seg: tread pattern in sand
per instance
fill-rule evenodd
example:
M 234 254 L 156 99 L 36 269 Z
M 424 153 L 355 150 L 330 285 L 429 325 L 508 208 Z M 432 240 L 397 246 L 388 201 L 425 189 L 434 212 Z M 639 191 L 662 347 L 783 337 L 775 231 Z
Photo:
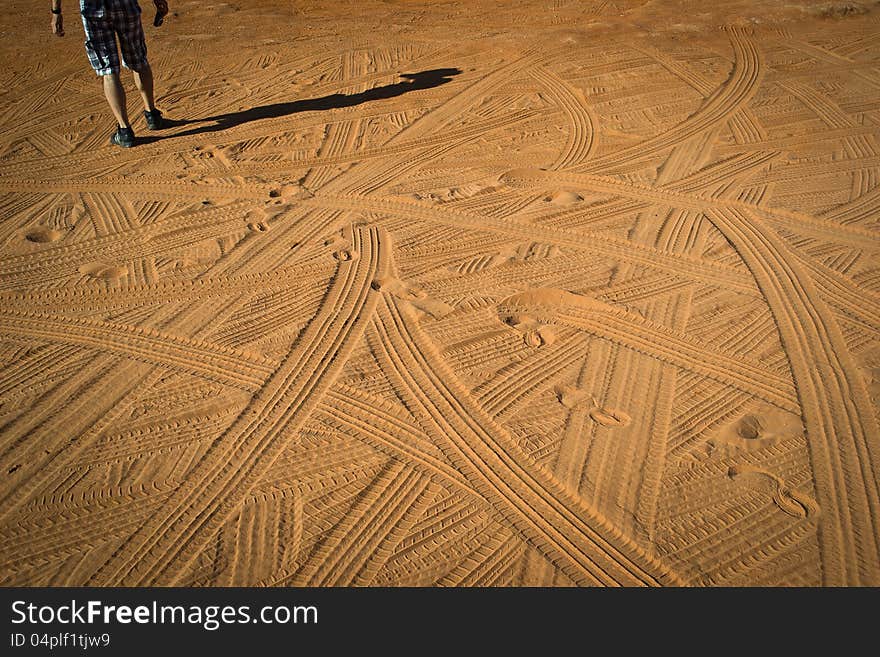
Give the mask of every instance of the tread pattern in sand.
M 37 64 L 22 55 L 33 39 L 9 37 L 0 47 L 10 63 L 0 75 L 0 583 L 5 585 L 446 586 L 879 585 L 880 581 L 880 221 L 880 110 L 875 11 L 836 20 L 778 9 L 750 23 L 743 5 L 670 21 L 666 2 L 613 2 L 469 3 L 465 13 L 392 2 L 401 22 L 381 26 L 318 2 L 295 21 L 269 20 L 284 4 L 263 0 L 240 7 L 205 5 L 202 16 L 232 11 L 245 46 L 230 59 L 231 37 L 205 33 L 186 11 L 149 36 L 160 106 L 175 125 L 155 135 L 134 121 L 141 143 L 131 151 L 110 147 L 105 104 L 73 38 L 51 44 L 70 55 Z M 36 16 L 13 25 L 0 15 L 0 32 L 36 34 Z M 291 39 L 286 30 L 309 20 L 309 39 Z M 366 1 L 375 16 L 387 16 L 388 3 Z

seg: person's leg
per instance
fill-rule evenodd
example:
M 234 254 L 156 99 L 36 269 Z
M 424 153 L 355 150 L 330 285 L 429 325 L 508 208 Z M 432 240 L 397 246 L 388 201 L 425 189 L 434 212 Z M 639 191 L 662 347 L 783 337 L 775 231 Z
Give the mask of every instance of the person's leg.
M 127 112 L 125 91 L 119 77 L 118 73 L 114 72 L 107 75 L 102 75 L 103 87 L 105 95 L 119 126 L 125 128 L 131 128 Z
M 127 115 L 125 92 L 119 77 L 119 58 L 116 40 L 112 23 L 106 15 L 98 17 L 82 15 L 86 38 L 85 45 L 90 64 L 102 81 L 103 90 L 117 123 L 121 127 L 131 127 Z
M 115 26 L 119 39 L 122 52 L 122 60 L 125 66 L 132 71 L 135 83 L 142 98 L 145 110 L 149 113 L 156 112 L 153 87 L 154 89 L 153 73 L 147 58 L 147 49 L 139 12 L 126 12 L 117 16 Z
M 153 87 L 153 76 L 151 68 L 148 64 L 139 70 L 132 70 L 135 83 L 143 101 L 146 111 L 151 112 L 155 110 Z

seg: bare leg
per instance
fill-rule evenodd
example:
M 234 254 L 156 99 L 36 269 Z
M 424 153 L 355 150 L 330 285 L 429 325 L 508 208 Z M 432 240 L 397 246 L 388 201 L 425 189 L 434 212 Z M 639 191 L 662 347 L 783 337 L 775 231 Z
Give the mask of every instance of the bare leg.
M 142 97 L 144 104 L 146 110 L 151 112 L 155 109 L 153 89 L 153 76 L 151 67 L 148 65 L 139 71 L 133 71 L 134 80 L 138 90 Z
M 120 81 L 118 73 L 113 73 L 103 76 L 103 87 L 105 95 L 119 126 L 128 128 L 130 125 L 127 113 L 125 91 Z

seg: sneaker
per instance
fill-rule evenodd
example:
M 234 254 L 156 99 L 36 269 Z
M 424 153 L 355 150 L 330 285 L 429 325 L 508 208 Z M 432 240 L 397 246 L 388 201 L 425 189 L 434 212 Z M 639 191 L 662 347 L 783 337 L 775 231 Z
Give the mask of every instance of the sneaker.
M 164 124 L 162 114 L 157 108 L 151 111 L 144 111 L 144 115 L 147 125 L 150 130 L 158 130 L 164 127 Z
M 116 145 L 126 148 L 133 147 L 135 138 L 132 128 L 128 128 L 118 127 L 116 132 L 111 137 L 110 143 Z

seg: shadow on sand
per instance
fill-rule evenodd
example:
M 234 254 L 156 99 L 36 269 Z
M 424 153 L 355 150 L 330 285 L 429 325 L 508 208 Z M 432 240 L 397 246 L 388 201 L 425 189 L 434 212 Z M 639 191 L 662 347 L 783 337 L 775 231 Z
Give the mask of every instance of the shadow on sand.
M 209 122 L 213 123 L 192 128 L 166 137 L 150 135 L 138 138 L 138 144 L 146 144 L 161 140 L 220 131 L 261 119 L 278 118 L 300 112 L 336 109 L 350 107 L 366 102 L 396 97 L 412 91 L 436 87 L 451 81 L 452 77 L 461 73 L 459 68 L 442 68 L 413 73 L 399 74 L 403 81 L 353 94 L 333 94 L 318 98 L 276 103 L 218 115 L 188 120 L 165 119 L 167 128 Z

